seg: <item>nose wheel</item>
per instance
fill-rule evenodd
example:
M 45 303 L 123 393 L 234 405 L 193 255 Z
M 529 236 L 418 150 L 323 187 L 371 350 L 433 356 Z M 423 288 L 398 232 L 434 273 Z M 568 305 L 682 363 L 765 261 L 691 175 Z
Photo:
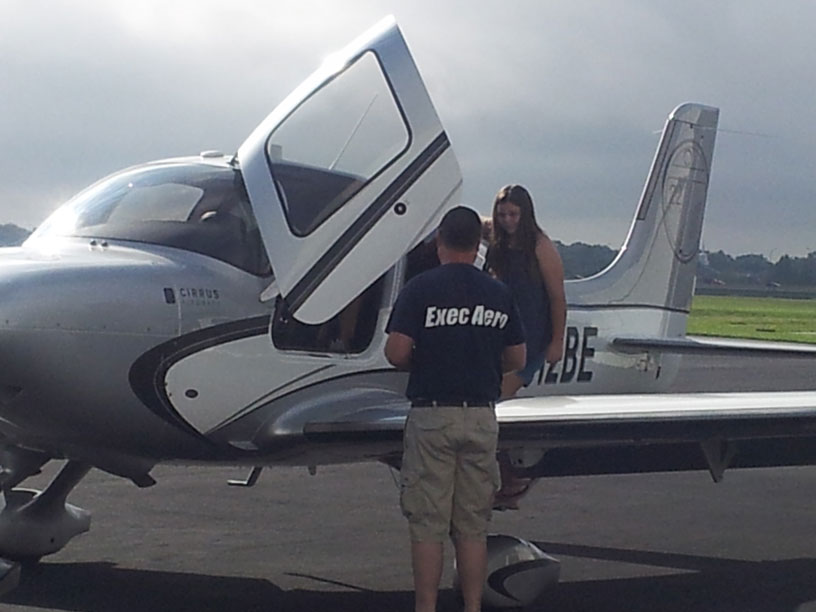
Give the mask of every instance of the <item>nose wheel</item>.
M 90 465 L 70 460 L 44 491 L 29 489 L 13 489 L 4 491 L 2 508 L 0 512 L 0 557 L 13 560 L 30 560 L 59 551 L 75 536 L 89 529 L 91 516 L 89 512 L 67 503 L 67 496 L 90 470 Z

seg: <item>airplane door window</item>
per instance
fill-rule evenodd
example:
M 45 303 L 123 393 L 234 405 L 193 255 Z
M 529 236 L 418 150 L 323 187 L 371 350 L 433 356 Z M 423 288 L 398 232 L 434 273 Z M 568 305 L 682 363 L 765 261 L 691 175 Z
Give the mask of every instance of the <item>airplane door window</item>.
M 292 232 L 299 237 L 308 235 L 351 198 L 371 179 L 407 148 L 409 141 L 408 129 L 374 53 L 368 51 L 349 68 L 305 101 L 272 132 L 266 145 L 267 159 Z

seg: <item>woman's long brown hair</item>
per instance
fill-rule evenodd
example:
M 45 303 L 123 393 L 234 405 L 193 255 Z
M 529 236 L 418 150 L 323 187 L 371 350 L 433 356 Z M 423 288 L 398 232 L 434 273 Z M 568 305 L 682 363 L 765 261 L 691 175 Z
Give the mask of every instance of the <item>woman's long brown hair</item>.
M 543 232 L 536 222 L 533 201 L 528 191 L 522 185 L 508 185 L 499 190 L 494 201 L 492 213 L 492 234 L 486 258 L 487 269 L 499 279 L 505 278 L 507 255 L 513 240 L 513 247 L 523 252 L 529 275 L 541 278 L 535 251 L 538 237 Z M 512 203 L 520 208 L 520 218 L 518 228 L 513 236 L 507 233 L 502 227 L 498 220 L 498 206 L 505 203 Z

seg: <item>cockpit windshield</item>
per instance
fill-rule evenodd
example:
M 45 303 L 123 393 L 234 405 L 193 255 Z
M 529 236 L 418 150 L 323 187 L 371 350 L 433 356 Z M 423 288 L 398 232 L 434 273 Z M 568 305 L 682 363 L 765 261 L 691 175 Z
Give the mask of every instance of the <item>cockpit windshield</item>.
M 269 263 L 249 201 L 240 171 L 230 167 L 195 163 L 167 162 L 127 170 L 104 179 L 80 193 L 53 213 L 32 236 L 31 241 L 54 236 L 68 236 L 135 241 L 174 247 L 205 254 L 257 275 L 271 274 Z

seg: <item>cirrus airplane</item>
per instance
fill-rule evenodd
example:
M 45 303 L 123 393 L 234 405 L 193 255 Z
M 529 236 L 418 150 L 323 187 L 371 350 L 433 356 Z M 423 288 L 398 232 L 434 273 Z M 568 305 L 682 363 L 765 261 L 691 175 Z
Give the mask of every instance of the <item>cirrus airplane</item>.
M 7 589 L 18 579 L 20 561 L 55 553 L 90 526 L 90 514 L 65 500 L 92 467 L 130 480 L 140 488 L 155 484 L 150 471 L 159 463 L 245 466 L 250 476 L 230 484 L 253 485 L 264 466 L 307 466 L 374 461 L 399 467 L 402 429 L 409 405 L 403 394 L 408 376 L 390 366 L 384 356 L 384 328 L 398 291 L 410 277 L 435 264 L 432 233 L 446 210 L 458 204 L 462 180 L 454 153 L 397 25 L 389 17 L 331 57 L 256 128 L 233 156 L 213 152 L 130 167 L 90 186 L 53 213 L 21 247 L 0 249 L 0 556 Z M 564 360 L 543 370 L 518 398 L 499 402 L 500 458 L 509 482 L 568 475 L 707 469 L 717 481 L 727 468 L 816 464 L 816 392 L 668 394 L 682 353 L 814 355 L 814 349 L 798 345 L 689 338 L 686 333 L 718 120 L 717 108 L 685 103 L 670 113 L 627 237 L 615 261 L 595 276 L 566 283 L 568 318 Z M 538 595 L 556 560 L 539 557 L 540 566 L 499 549 L 490 560 L 506 582 L 491 585 L 509 606 Z M 43 492 L 19 487 L 52 459 L 66 463 Z M 525 486 L 510 499 L 497 498 L 499 508 L 517 504 Z

